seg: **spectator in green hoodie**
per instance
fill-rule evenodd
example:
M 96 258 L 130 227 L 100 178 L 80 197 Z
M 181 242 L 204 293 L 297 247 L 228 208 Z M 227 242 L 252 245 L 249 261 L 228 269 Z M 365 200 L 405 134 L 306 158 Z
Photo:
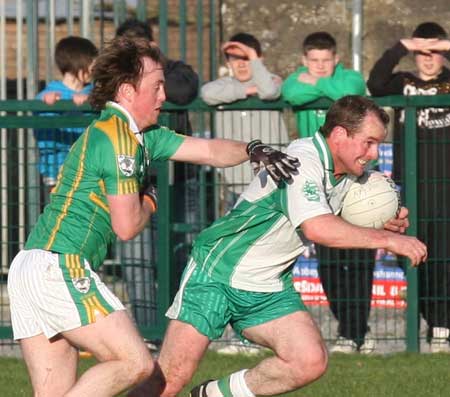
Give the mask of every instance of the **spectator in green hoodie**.
M 346 95 L 365 95 L 366 89 L 364 78 L 359 72 L 344 68 L 343 64 L 339 62 L 339 57 L 336 52 L 336 41 L 328 32 L 316 32 L 309 35 L 304 39 L 303 46 L 302 66 L 300 67 L 285 80 L 282 86 L 282 97 L 292 105 L 303 105 L 323 97 L 336 100 Z M 305 137 L 312 136 L 324 122 L 326 112 L 322 110 L 304 110 L 295 112 L 299 137 Z
M 311 249 L 316 251 L 319 264 L 319 277 L 330 304 L 330 308 L 338 322 L 338 332 L 336 343 L 330 348 L 330 352 L 352 353 L 357 352 L 372 353 L 376 347 L 374 341 L 370 336 L 368 322 L 370 311 L 370 303 L 375 257 L 373 251 L 364 249 L 354 249 L 350 250 L 336 249 L 317 245 Z M 364 78 L 359 72 L 344 68 L 336 52 L 336 41 L 328 32 L 316 32 L 309 35 L 304 39 L 302 61 L 303 65 L 287 78 L 282 85 L 282 95 L 284 99 L 293 105 L 303 105 L 323 97 L 329 98 L 334 101 L 350 94 L 365 95 L 366 89 Z M 326 110 L 301 110 L 296 112 L 296 117 L 298 133 L 301 138 L 313 136 L 325 122 Z

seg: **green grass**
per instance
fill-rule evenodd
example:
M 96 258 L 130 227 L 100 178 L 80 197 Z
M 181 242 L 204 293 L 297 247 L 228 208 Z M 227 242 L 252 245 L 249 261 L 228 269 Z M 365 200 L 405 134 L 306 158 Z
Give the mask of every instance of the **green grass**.
M 440 354 L 411 354 L 403 353 L 394 355 L 369 357 L 358 355 L 332 355 L 327 373 L 318 381 L 300 391 L 284 394 L 284 396 L 313 397 L 421 397 L 427 396 L 442 397 L 450 395 L 448 388 L 450 383 L 450 355 Z M 191 384 L 179 396 L 186 397 L 189 390 L 193 385 L 210 378 L 217 378 L 241 368 L 248 368 L 258 362 L 263 356 L 251 357 L 241 355 L 231 356 L 220 355 L 210 351 L 202 363 Z M 31 390 L 23 361 L 18 359 L 8 358 L 0 358 L 0 396 L 9 397 L 31 396 Z M 81 371 L 87 368 L 95 362 L 89 360 L 81 360 Z

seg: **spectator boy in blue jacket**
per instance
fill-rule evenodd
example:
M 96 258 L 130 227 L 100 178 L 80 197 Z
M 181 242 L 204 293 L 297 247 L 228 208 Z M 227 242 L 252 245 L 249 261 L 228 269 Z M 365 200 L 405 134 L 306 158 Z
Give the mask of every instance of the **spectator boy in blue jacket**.
M 50 81 L 42 91 L 35 97 L 42 100 L 47 104 L 51 105 L 60 100 L 73 100 L 74 104 L 79 105 L 83 104 L 87 99 L 92 87 L 90 83 L 91 69 L 94 60 L 98 53 L 96 46 L 88 39 L 74 36 L 70 36 L 60 40 L 57 44 L 55 50 L 55 62 L 62 76 L 61 80 Z M 85 129 L 83 128 L 59 128 L 55 129 L 39 129 L 34 131 L 39 151 L 39 171 L 42 177 L 44 185 L 49 188 L 55 186 L 58 171 L 65 159 L 73 143 Z M 56 115 L 56 113 L 40 113 L 44 115 Z

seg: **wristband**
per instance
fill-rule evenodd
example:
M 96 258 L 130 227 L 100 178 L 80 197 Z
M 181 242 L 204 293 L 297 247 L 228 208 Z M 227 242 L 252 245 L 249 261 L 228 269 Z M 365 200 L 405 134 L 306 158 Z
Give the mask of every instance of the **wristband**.
M 254 147 L 262 143 L 261 140 L 257 139 L 255 140 L 253 140 L 248 143 L 246 149 L 247 154 L 250 155 Z
M 154 199 L 154 198 L 147 194 L 146 193 L 142 193 L 141 195 L 143 200 L 147 202 L 150 206 L 152 214 L 153 213 L 157 211 L 157 205 Z

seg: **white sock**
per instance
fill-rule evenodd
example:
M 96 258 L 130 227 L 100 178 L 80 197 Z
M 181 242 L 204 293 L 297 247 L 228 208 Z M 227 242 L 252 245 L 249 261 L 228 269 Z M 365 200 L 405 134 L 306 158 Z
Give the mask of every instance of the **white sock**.
M 248 369 L 244 369 L 235 373 L 234 373 L 223 379 L 229 386 L 229 391 L 232 393 L 229 396 L 227 391 L 225 396 L 219 388 L 219 380 L 210 381 L 206 387 L 206 392 L 209 397 L 256 397 L 248 387 L 245 381 L 244 376 Z
M 218 386 L 218 381 L 216 380 L 208 382 L 208 383 L 206 387 L 206 392 L 208 397 L 224 397 L 220 390 Z
M 256 397 L 253 393 L 248 387 L 245 381 L 244 375 L 249 369 L 244 369 L 234 373 L 230 375 L 230 389 L 234 397 Z

